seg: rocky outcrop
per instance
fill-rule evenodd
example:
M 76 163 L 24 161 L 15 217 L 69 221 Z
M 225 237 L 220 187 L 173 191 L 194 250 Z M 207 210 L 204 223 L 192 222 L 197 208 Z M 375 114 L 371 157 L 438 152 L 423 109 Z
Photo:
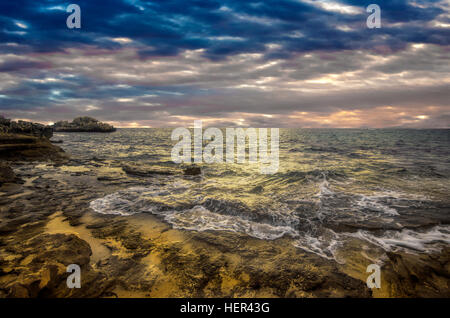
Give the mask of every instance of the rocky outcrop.
M 0 159 L 11 161 L 50 161 L 59 162 L 67 160 L 69 158 L 62 149 L 52 144 L 47 138 L 15 134 L 0 134 Z
M 18 178 L 16 176 L 12 168 L 8 165 L 4 163 L 0 162 L 0 186 L 4 183 L 12 183 L 16 182 Z
M 53 129 L 56 132 L 104 132 L 104 133 L 117 131 L 114 127 L 108 124 L 99 121 L 93 118 L 89 117 L 77 117 L 72 122 L 64 121 L 60 121 L 54 124 Z
M 36 123 L 21 121 L 15 122 L 0 116 L 0 160 L 19 161 L 65 161 L 68 157 L 61 148 L 53 145 L 49 140 L 53 135 L 53 131 L 52 127 Z
M 0 134 L 15 134 L 28 135 L 38 137 L 44 137 L 50 139 L 53 135 L 53 131 L 52 127 L 43 125 L 38 123 L 27 122 L 20 120 L 16 122 L 9 119 L 7 119 L 0 115 Z

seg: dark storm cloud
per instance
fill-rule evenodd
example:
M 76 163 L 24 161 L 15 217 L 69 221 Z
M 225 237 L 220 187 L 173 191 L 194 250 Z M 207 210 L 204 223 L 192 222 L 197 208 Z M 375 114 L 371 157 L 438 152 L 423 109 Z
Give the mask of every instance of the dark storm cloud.
M 377 1 L 383 9 L 383 17 L 388 23 L 405 22 L 421 22 L 420 29 L 407 27 L 401 29 L 388 27 L 373 32 L 364 27 L 366 15 L 365 11 L 355 14 L 342 14 L 325 10 L 317 7 L 308 2 L 279 0 L 253 1 L 200 1 L 178 0 L 154 1 L 129 1 L 113 0 L 108 2 L 87 0 L 75 1 L 82 8 L 82 29 L 69 32 L 65 25 L 67 3 L 56 1 L 43 1 L 21 0 L 0 3 L 0 35 L 2 42 L 12 42 L 30 45 L 35 51 L 53 51 L 75 46 L 89 44 L 104 48 L 120 47 L 121 46 L 104 38 L 124 37 L 136 40 L 143 44 L 141 55 L 159 56 L 176 55 L 183 49 L 206 49 L 205 56 L 215 59 L 225 58 L 230 55 L 246 52 L 264 52 L 266 43 L 278 43 L 283 47 L 278 54 L 289 52 L 321 50 L 332 50 L 366 48 L 378 43 L 380 34 L 396 38 L 390 45 L 399 47 L 406 43 L 417 41 L 428 43 L 448 44 L 449 35 L 448 30 L 436 30 L 424 27 L 423 23 L 431 21 L 444 11 L 436 6 L 418 7 L 405 0 Z M 373 1 L 342 1 L 359 8 L 364 8 Z M 351 32 L 341 31 L 335 27 L 340 24 L 349 24 L 357 27 Z M 303 38 L 288 37 L 294 31 L 301 31 Z M 221 40 L 225 37 L 240 37 L 239 41 Z M 18 27 L 17 22 L 24 24 L 26 28 Z M 438 1 L 427 1 L 428 4 L 434 4 Z
M 371 0 L 343 0 L 340 2 L 356 6 L 361 6 L 365 8 L 371 4 L 374 3 L 378 4 L 382 9 L 383 17 L 389 22 L 406 22 L 419 21 L 421 22 L 433 20 L 439 14 L 443 13 L 443 10 L 437 7 L 429 6 L 442 2 L 439 0 L 420 0 L 416 1 L 400 0 L 379 0 L 375 1 Z
M 28 69 L 45 69 L 51 67 L 50 63 L 37 62 L 33 61 L 21 60 L 11 60 L 13 61 L 1 62 L 0 65 L 0 72 L 7 72 L 22 71 Z

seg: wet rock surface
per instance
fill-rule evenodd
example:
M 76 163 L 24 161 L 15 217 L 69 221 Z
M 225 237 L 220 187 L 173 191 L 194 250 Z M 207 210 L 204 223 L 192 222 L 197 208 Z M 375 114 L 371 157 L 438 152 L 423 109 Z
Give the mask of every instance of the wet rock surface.
M 150 177 L 154 175 L 172 175 L 181 174 L 181 170 L 174 168 L 155 165 L 151 166 L 136 165 L 130 164 L 123 164 L 122 167 L 123 171 L 129 175 L 133 176 L 146 177 Z
M 114 127 L 108 124 L 100 122 L 96 119 L 89 117 L 79 117 L 70 122 L 66 121 L 62 121 L 56 122 L 53 126 L 53 130 L 56 132 L 103 132 L 107 133 L 108 132 L 113 132 L 117 130 Z
M 13 183 L 17 181 L 18 179 L 15 174 L 13 170 L 10 166 L 5 163 L 0 162 L 0 186 L 4 183 Z
M 14 261 L 10 262 L 3 272 L 3 281 L 8 282 L 3 291 L 5 297 L 18 297 L 22 298 L 33 297 L 96 297 L 101 296 L 107 286 L 108 282 L 100 273 L 93 271 L 89 263 L 91 252 L 90 245 L 73 234 L 68 235 L 62 234 L 40 234 L 23 242 L 11 242 L 19 251 L 15 256 Z M 81 284 L 84 286 L 84 290 L 67 288 L 67 274 L 66 269 L 69 264 L 78 264 L 83 272 Z
M 19 120 L 18 122 L 12 121 L 1 116 L 0 117 L 0 134 L 11 134 L 30 135 L 32 136 L 50 139 L 53 135 L 53 129 L 49 126 L 42 125 L 42 124 L 23 121 Z
M 388 253 L 389 260 L 386 267 L 390 269 L 387 271 L 388 279 L 392 282 L 390 286 L 393 294 L 403 295 L 405 297 L 415 297 L 418 295 L 437 298 L 446 297 L 450 297 L 450 249 L 446 248 L 440 255 L 436 255 L 430 256 L 426 255 L 422 255 L 418 257 L 410 254 L 402 253 Z
M 196 166 L 191 166 L 184 169 L 184 175 L 201 175 L 201 168 Z
M 61 148 L 54 145 L 45 137 L 38 137 L 16 134 L 0 134 L 0 160 L 19 161 L 66 161 L 69 157 Z
M 63 162 L 68 160 L 69 156 L 59 147 L 53 145 L 49 140 L 53 135 L 53 130 L 50 126 L 46 126 L 36 123 L 21 121 L 15 122 L 0 116 L 0 160 L 17 161 L 48 161 Z

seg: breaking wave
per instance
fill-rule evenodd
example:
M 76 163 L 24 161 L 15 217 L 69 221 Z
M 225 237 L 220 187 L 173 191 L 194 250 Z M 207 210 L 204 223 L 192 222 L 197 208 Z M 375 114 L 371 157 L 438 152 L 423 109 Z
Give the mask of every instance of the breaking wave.
M 426 231 L 416 231 L 409 229 L 404 229 L 400 231 L 386 231 L 380 237 L 367 231 L 360 230 L 351 236 L 361 239 L 378 246 L 382 248 L 386 251 L 402 251 L 409 252 L 413 251 L 425 253 L 439 252 L 443 246 L 448 246 L 450 243 L 450 230 L 448 226 L 436 226 Z
M 229 231 L 248 235 L 257 239 L 273 240 L 286 236 L 292 237 L 294 246 L 328 259 L 333 259 L 339 262 L 336 251 L 349 239 L 356 239 L 364 241 L 388 251 L 402 250 L 413 253 L 439 251 L 442 245 L 450 243 L 450 232 L 448 227 L 440 226 L 424 231 L 407 229 L 400 227 L 400 230 L 379 230 L 387 221 L 398 225 L 401 215 L 395 207 L 414 202 L 415 198 L 404 194 L 391 191 L 380 192 L 369 195 L 346 193 L 334 189 L 324 175 L 322 180 L 317 185 L 318 190 L 305 210 L 298 209 L 304 202 L 297 200 L 285 209 L 267 207 L 254 211 L 241 202 L 212 198 L 196 197 L 189 185 L 177 182 L 160 186 L 133 187 L 110 194 L 91 202 L 90 206 L 96 213 L 129 216 L 138 213 L 150 213 L 158 216 L 175 228 L 192 231 Z M 376 233 L 361 229 L 352 232 L 334 231 L 329 224 L 342 224 L 350 222 L 357 225 L 379 222 L 380 227 Z
M 96 213 L 128 216 L 138 213 L 151 213 L 161 217 L 175 228 L 187 230 L 204 231 L 210 230 L 217 231 L 229 231 L 246 234 L 259 239 L 273 240 L 288 235 L 294 237 L 298 236 L 294 225 L 297 220 L 290 216 L 283 217 L 276 213 L 262 213 L 252 218 L 250 212 L 238 204 L 221 200 L 206 199 L 202 205 L 187 204 L 184 206 L 179 204 L 176 196 L 181 194 L 185 188 L 174 188 L 162 190 L 155 187 L 133 187 L 126 190 L 122 190 L 91 202 L 90 206 Z M 164 204 L 151 199 L 165 197 Z

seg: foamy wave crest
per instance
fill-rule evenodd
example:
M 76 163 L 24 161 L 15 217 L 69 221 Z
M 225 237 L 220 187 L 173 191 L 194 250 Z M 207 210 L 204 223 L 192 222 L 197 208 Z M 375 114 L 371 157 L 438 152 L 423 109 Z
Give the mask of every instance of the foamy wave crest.
M 400 231 L 385 231 L 383 234 L 377 235 L 368 231 L 360 230 L 355 233 L 336 233 L 329 229 L 322 229 L 323 233 L 319 235 L 313 235 L 305 234 L 296 239 L 294 245 L 297 247 L 325 258 L 334 260 L 339 263 L 345 263 L 345 261 L 340 259 L 337 253 L 339 249 L 348 239 L 353 238 L 367 242 L 380 248 L 386 252 L 398 252 L 400 251 L 412 254 L 428 253 L 437 253 L 441 252 L 442 248 L 450 244 L 450 226 L 436 226 L 426 231 L 417 231 L 409 229 L 404 229 Z
M 450 227 L 446 226 L 436 226 L 427 231 L 415 231 L 408 229 L 404 229 L 401 231 L 386 231 L 380 237 L 367 231 L 360 230 L 357 232 L 349 235 L 369 242 L 382 248 L 386 251 L 402 251 L 415 253 L 416 252 L 427 253 L 440 252 L 443 246 L 448 246 L 450 243 Z
M 365 222 L 370 220 L 379 219 L 382 217 L 392 217 L 401 216 L 396 208 L 406 208 L 410 205 L 416 204 L 420 202 L 428 201 L 428 198 L 424 196 L 386 190 L 367 195 L 350 192 L 334 191 L 324 174 L 323 180 L 319 185 L 318 193 L 314 197 L 318 199 L 320 206 L 318 217 L 322 220 L 329 218 L 341 218 L 348 217 L 354 221 Z M 394 221 L 394 219 L 382 219 L 385 221 Z
M 436 226 L 427 231 L 415 231 L 408 229 L 404 229 L 401 231 L 387 231 L 382 234 L 384 235 L 378 236 L 369 232 L 360 230 L 355 233 L 350 235 L 378 246 L 382 248 L 386 251 L 399 251 L 399 250 L 412 253 L 419 252 L 423 253 L 440 252 L 443 246 L 450 244 L 450 228 L 447 226 Z
M 315 197 L 318 202 L 309 210 L 299 210 L 295 212 L 294 207 L 282 205 L 268 207 L 264 206 L 255 210 L 238 201 L 227 200 L 216 198 L 206 198 L 197 194 L 189 185 L 182 182 L 176 182 L 162 186 L 134 187 L 110 194 L 91 202 L 90 207 L 98 213 L 128 216 L 138 213 L 150 213 L 157 215 L 174 228 L 195 231 L 228 231 L 245 234 L 259 239 L 272 240 L 287 236 L 293 238 L 293 244 L 297 247 L 325 258 L 340 262 L 337 257 L 339 248 L 347 241 L 356 239 L 368 242 L 387 251 L 403 250 L 413 253 L 440 251 L 440 246 L 450 243 L 450 227 L 438 226 L 426 231 L 404 229 L 400 231 L 389 230 L 382 232 L 373 232 L 362 230 L 352 233 L 333 231 L 329 224 L 339 227 L 340 222 L 355 224 L 371 221 L 373 226 L 386 221 L 385 215 L 389 216 L 388 222 L 396 221 L 398 214 L 393 207 L 400 203 L 405 204 L 409 202 L 403 194 L 390 192 L 375 193 L 370 196 L 358 194 L 349 194 L 333 190 L 325 178 L 319 185 L 319 192 Z
M 187 230 L 204 231 L 210 230 L 221 231 L 229 231 L 246 234 L 259 239 L 273 240 L 286 235 L 297 237 L 298 235 L 294 228 L 296 221 L 291 215 L 284 218 L 278 213 L 273 213 L 270 222 L 266 222 L 268 215 L 263 215 L 258 219 L 250 219 L 248 211 L 240 211 L 238 206 L 221 201 L 207 200 L 205 202 L 206 207 L 201 205 L 197 205 L 187 208 L 175 208 L 179 202 L 177 200 L 177 196 L 183 193 L 183 187 L 173 185 L 172 188 L 168 188 L 164 190 L 160 190 L 156 188 L 135 187 L 120 191 L 95 200 L 90 203 L 90 207 L 98 213 L 128 216 L 138 213 L 150 213 L 161 216 L 164 220 L 175 228 Z M 159 204 L 151 199 L 157 197 L 160 199 L 164 198 L 165 205 Z
M 361 195 L 359 199 L 359 200 L 356 201 L 356 206 L 364 210 L 372 211 L 377 212 L 391 216 L 398 216 L 399 214 L 396 210 L 396 209 L 390 207 L 385 204 L 381 202 L 387 197 L 382 195 L 367 196 Z
M 91 202 L 90 206 L 95 212 L 103 214 L 108 214 L 128 216 L 138 213 L 147 212 L 153 212 L 154 208 L 150 205 L 148 205 L 142 197 L 145 196 L 149 197 L 156 196 L 164 193 L 154 188 L 142 187 L 133 187 L 126 190 L 122 190 L 108 195 L 102 198 L 97 199 Z
M 260 239 L 273 240 L 281 237 L 285 235 L 298 236 L 294 229 L 288 226 L 280 226 L 264 223 L 255 222 L 233 215 L 225 215 L 212 212 L 202 206 L 195 206 L 194 208 L 178 213 L 172 213 L 168 214 L 163 218 L 175 228 L 187 230 L 204 231 L 210 230 L 223 231 L 229 231 L 248 234 L 247 235 Z

